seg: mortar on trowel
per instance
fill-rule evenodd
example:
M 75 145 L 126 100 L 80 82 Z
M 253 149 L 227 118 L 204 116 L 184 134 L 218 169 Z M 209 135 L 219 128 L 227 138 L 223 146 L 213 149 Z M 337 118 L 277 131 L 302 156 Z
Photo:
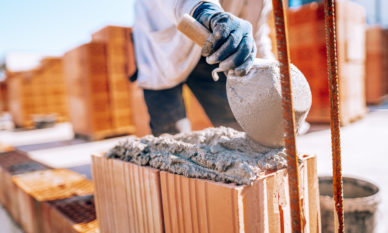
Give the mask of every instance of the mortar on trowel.
M 275 60 L 261 59 L 256 58 L 253 66 L 247 74 L 241 77 L 233 74 L 233 72 L 224 70 L 220 68 L 215 69 L 212 73 L 214 80 L 218 80 L 217 72 L 227 72 L 227 81 L 226 85 L 228 101 L 234 116 L 247 135 L 259 144 L 269 147 L 276 148 L 284 146 L 284 131 L 282 113 L 282 101 L 279 62 Z M 310 109 L 312 101 L 311 91 L 307 81 L 302 73 L 292 64 L 290 68 L 291 81 L 293 93 L 293 104 L 295 115 L 295 124 L 297 132 L 301 128 Z M 208 30 L 193 18 L 186 14 L 182 19 L 177 26 L 178 29 L 197 44 L 202 47 L 207 40 L 210 34 Z

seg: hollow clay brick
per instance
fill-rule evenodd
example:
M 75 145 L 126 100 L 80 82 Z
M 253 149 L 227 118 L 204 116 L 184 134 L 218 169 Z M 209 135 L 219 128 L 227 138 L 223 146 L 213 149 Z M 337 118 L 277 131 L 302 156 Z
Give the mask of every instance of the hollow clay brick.
M 44 231 L 54 233 L 98 233 L 98 226 L 96 218 L 94 201 L 93 200 L 93 195 L 87 195 L 85 196 L 78 196 L 65 199 L 46 202 L 42 205 Z
M 163 223 L 161 199 L 160 188 L 159 171 L 151 168 L 138 166 L 130 163 L 98 156 L 92 156 L 92 163 L 93 179 L 95 186 L 95 198 L 98 222 L 101 233 L 116 232 L 151 233 L 163 233 Z
M 165 232 L 173 233 L 200 232 L 216 233 L 221 232 L 228 232 L 232 233 L 243 232 L 247 233 L 254 232 L 291 232 L 289 199 L 288 194 L 288 183 L 286 170 L 280 170 L 261 177 L 250 186 L 236 186 L 232 184 L 225 184 L 199 179 L 194 179 L 165 172 L 160 172 L 165 228 Z M 317 178 L 315 162 L 315 157 L 306 157 L 300 170 L 302 202 L 305 210 L 304 214 L 306 232 L 319 232 L 319 193 L 312 188 L 317 186 Z
M 26 233 L 49 233 L 44 231 L 44 224 L 45 220 L 42 211 L 42 206 L 44 202 L 49 201 L 64 199 L 75 196 L 89 195 L 93 193 L 93 184 L 83 176 L 66 169 L 50 169 L 52 170 L 47 170 L 31 172 L 11 177 L 17 188 L 13 194 L 15 195 L 19 204 L 19 208 L 20 218 L 18 222 L 23 228 Z
M 200 179 L 195 179 L 132 164 L 121 160 L 109 159 L 99 156 L 93 156 L 93 175 L 96 188 L 96 201 L 97 215 L 101 232 L 144 232 L 189 233 L 260 232 L 291 232 L 287 171 L 286 169 L 261 175 L 251 186 L 239 186 Z M 302 204 L 304 211 L 303 215 L 305 232 L 316 233 L 320 232 L 320 227 L 318 181 L 316 170 L 316 157 L 305 156 L 301 164 L 300 171 L 300 184 Z

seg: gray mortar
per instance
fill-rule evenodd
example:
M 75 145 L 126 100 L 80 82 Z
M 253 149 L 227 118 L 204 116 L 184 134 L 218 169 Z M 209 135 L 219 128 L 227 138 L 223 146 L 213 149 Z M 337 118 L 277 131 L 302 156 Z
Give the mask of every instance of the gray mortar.
M 271 147 L 278 148 L 284 146 L 284 137 L 283 116 L 280 73 L 279 66 L 279 62 L 275 60 L 255 59 L 255 63 L 246 76 L 240 77 L 229 72 L 226 87 L 227 91 L 228 101 L 234 116 L 240 125 L 249 136 L 260 144 Z M 302 126 L 312 103 L 312 98 L 309 84 L 304 76 L 294 65 L 290 65 L 290 69 L 293 97 L 293 105 L 295 113 L 295 122 L 296 132 Z
M 147 166 L 192 178 L 199 178 L 206 179 L 228 183 L 235 183 L 239 185 L 246 184 L 250 184 L 257 178 L 259 174 L 269 170 L 277 170 L 286 167 L 287 162 L 283 147 L 275 149 L 262 146 L 258 144 L 246 136 L 245 132 L 240 132 L 230 128 L 219 127 L 217 128 L 210 128 L 200 131 L 174 135 L 164 135 L 157 137 L 149 135 L 142 138 L 132 137 L 126 141 L 121 143 L 110 150 L 105 156 L 109 158 L 113 158 L 131 162 L 143 166 Z

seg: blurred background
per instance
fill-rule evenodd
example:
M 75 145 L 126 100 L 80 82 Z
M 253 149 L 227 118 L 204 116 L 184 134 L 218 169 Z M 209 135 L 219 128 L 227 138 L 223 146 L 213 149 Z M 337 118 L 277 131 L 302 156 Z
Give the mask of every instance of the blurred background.
M 31 1 L 22 0 L 18 1 L 1 1 L 0 5 L 0 167 L 4 166 L 1 159 L 1 154 L 16 150 L 24 152 L 31 159 L 52 168 L 67 168 L 91 179 L 90 154 L 104 152 L 128 135 L 144 136 L 150 133 L 148 113 L 143 98 L 142 90 L 128 78 L 136 71 L 134 50 L 131 35 L 134 16 L 134 0 L 119 0 L 103 1 L 81 0 L 57 1 L 39 0 Z M 388 147 L 386 141 L 388 137 L 388 16 L 388 0 L 342 0 L 337 2 L 337 35 L 340 101 L 342 130 L 343 164 L 344 174 L 369 180 L 380 188 L 378 200 L 379 209 L 376 213 L 377 225 L 376 232 L 387 233 L 388 203 L 385 198 L 388 194 L 388 179 L 385 170 Z M 330 125 L 324 15 L 322 2 L 309 0 L 289 0 L 287 9 L 290 59 L 304 74 L 309 82 L 312 91 L 313 101 L 305 134 L 298 137 L 298 151 L 318 155 L 318 174 L 331 175 Z M 202 108 L 188 88 L 184 88 L 183 93 L 188 116 L 195 131 L 212 126 Z M 5 212 L 0 212 L 0 232 L 13 232 L 16 228 Z M 268 19 L 274 54 L 276 54 L 276 42 L 272 13 Z

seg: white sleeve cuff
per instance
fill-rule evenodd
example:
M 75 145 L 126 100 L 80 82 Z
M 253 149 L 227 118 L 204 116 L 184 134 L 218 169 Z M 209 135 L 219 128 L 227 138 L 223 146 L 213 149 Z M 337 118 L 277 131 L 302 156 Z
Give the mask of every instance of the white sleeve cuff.
M 221 7 L 222 8 L 220 3 L 219 0 L 201 0 L 191 1 L 185 0 L 187 1 L 178 1 L 177 5 L 176 6 L 176 10 L 175 14 L 177 19 L 177 23 L 182 18 L 184 14 L 188 14 L 193 15 L 194 11 L 196 10 L 198 6 L 205 2 L 207 2 L 215 4 Z
M 206 2 L 212 3 L 219 6 L 221 8 L 223 7 L 221 6 L 219 1 L 217 0 L 203 0 L 205 1 L 200 1 L 194 8 L 193 6 L 192 10 L 188 13 L 192 16 L 197 8 L 203 3 Z

